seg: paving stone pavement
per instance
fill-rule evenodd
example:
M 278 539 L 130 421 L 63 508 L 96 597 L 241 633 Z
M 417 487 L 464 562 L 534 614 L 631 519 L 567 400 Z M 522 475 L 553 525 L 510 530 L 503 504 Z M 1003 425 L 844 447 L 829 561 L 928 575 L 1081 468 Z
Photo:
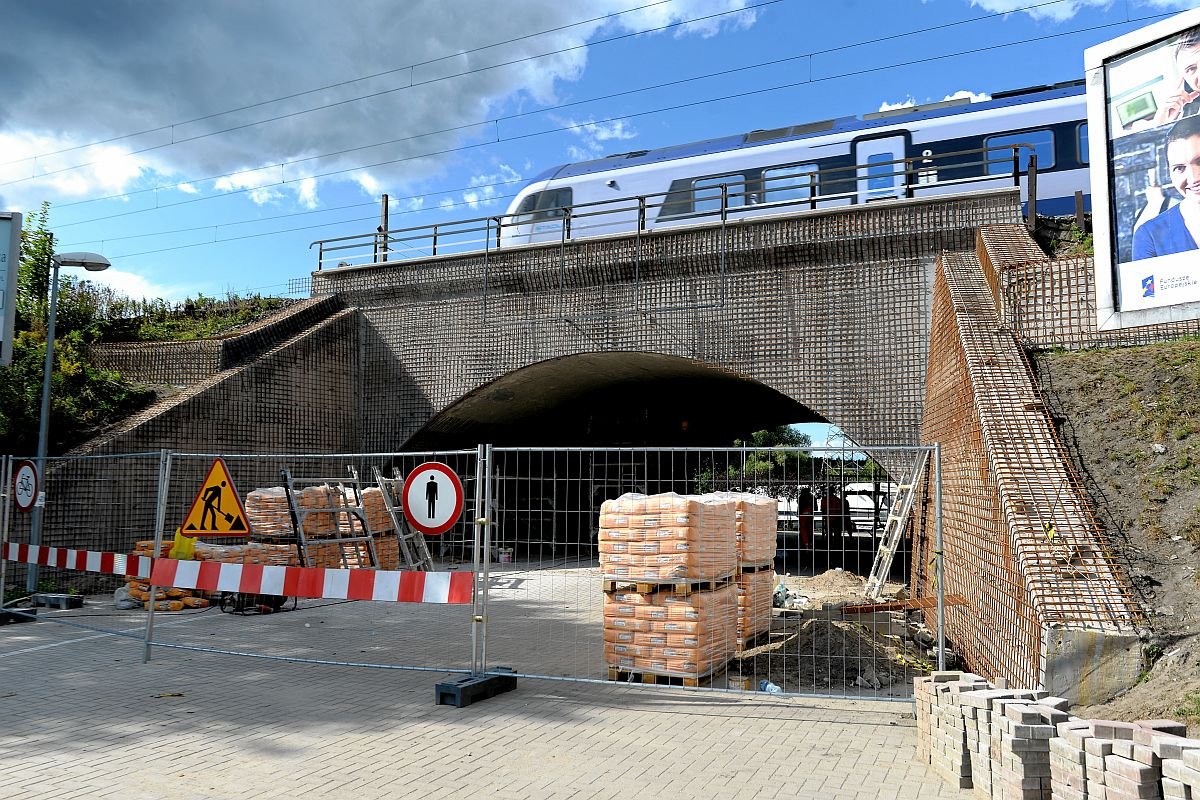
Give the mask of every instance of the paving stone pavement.
M 340 667 L 155 648 L 151 663 L 143 664 L 141 642 L 41 621 L 0 627 L 0 799 L 119 798 L 123 800 L 294 798 L 320 800 L 414 797 L 547 798 L 970 798 L 972 793 L 949 788 L 927 768 L 912 762 L 916 735 L 910 704 L 864 700 L 781 698 L 594 683 L 521 680 L 516 691 L 462 709 L 434 705 L 434 685 L 445 673 Z M 210 644 L 219 648 L 221 625 L 265 626 L 270 617 L 239 619 L 213 614 L 190 620 L 158 616 L 164 637 L 175 627 L 209 632 Z M 338 624 L 338 609 L 321 609 L 327 620 Z M 103 618 L 77 621 L 123 627 Z

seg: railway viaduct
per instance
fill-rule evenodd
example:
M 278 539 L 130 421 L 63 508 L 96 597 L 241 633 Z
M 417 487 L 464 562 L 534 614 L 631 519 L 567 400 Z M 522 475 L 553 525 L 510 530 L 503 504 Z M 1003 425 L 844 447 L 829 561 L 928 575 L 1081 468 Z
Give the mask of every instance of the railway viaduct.
M 774 424 L 825 419 L 865 446 L 942 443 L 946 590 L 961 599 L 947 611 L 948 632 L 972 669 L 1088 702 L 1131 683 L 1141 668 L 1137 610 L 1120 569 L 1112 563 L 1068 459 L 1064 456 L 1010 325 L 1002 262 L 1045 261 L 1020 226 L 1020 203 L 1013 189 L 767 217 L 648 233 L 313 272 L 311 299 L 255 330 L 221 341 L 107 348 L 96 357 L 137 379 L 188 387 L 84 448 L 93 455 L 166 448 L 207 452 L 317 453 L 376 452 L 472 446 L 479 442 L 518 445 L 714 445 Z M 931 501 L 914 543 L 914 590 L 928 595 L 935 583 L 929 567 L 936 527 Z

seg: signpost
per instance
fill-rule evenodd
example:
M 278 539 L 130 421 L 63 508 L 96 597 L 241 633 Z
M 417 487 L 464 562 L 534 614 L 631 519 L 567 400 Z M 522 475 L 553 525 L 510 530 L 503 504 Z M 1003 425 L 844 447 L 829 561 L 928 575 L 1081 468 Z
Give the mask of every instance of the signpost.
M 218 457 L 213 463 L 185 518 L 181 531 L 184 536 L 197 537 L 248 536 L 250 532 L 246 513 L 225 462 Z
M 453 527 L 461 516 L 464 504 L 462 483 L 455 472 L 448 465 L 438 462 L 425 462 L 410 472 L 404 483 L 401 495 L 402 508 L 411 526 L 425 535 L 440 535 Z
M 12 343 L 14 332 L 16 311 L 15 306 L 22 225 L 22 215 L 17 212 L 0 212 L 0 315 L 0 366 L 10 366 L 12 359 Z

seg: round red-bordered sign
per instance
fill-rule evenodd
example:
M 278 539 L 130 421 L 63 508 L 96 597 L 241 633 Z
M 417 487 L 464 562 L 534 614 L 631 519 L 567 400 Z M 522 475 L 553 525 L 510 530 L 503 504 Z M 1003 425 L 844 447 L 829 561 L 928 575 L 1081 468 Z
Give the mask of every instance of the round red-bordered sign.
M 15 505 L 20 512 L 30 512 L 36 504 L 39 488 L 39 482 L 37 468 L 33 462 L 25 460 L 17 462 L 14 467 L 13 476 L 13 494 Z
M 438 462 L 426 462 L 413 469 L 405 479 L 401 495 L 401 504 L 406 517 L 413 528 L 425 535 L 437 536 L 450 529 L 460 518 L 464 503 L 463 486 L 457 474 L 446 464 Z

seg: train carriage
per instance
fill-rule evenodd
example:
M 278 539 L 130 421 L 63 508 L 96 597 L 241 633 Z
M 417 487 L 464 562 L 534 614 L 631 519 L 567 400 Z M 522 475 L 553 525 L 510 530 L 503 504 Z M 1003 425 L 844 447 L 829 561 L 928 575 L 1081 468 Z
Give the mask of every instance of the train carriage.
M 1025 174 L 1031 152 L 1037 155 L 1039 212 L 1068 214 L 1075 209 L 1075 191 L 1083 191 L 1089 204 L 1086 113 L 1083 81 L 1071 82 L 999 93 L 985 101 L 951 100 L 732 136 L 650 150 L 642 150 L 551 168 L 535 178 L 516 195 L 503 220 L 502 246 L 551 241 L 711 222 L 716 215 L 742 218 L 807 208 L 827 208 L 1014 185 L 1014 179 L 1021 181 L 1022 199 L 1026 198 Z

